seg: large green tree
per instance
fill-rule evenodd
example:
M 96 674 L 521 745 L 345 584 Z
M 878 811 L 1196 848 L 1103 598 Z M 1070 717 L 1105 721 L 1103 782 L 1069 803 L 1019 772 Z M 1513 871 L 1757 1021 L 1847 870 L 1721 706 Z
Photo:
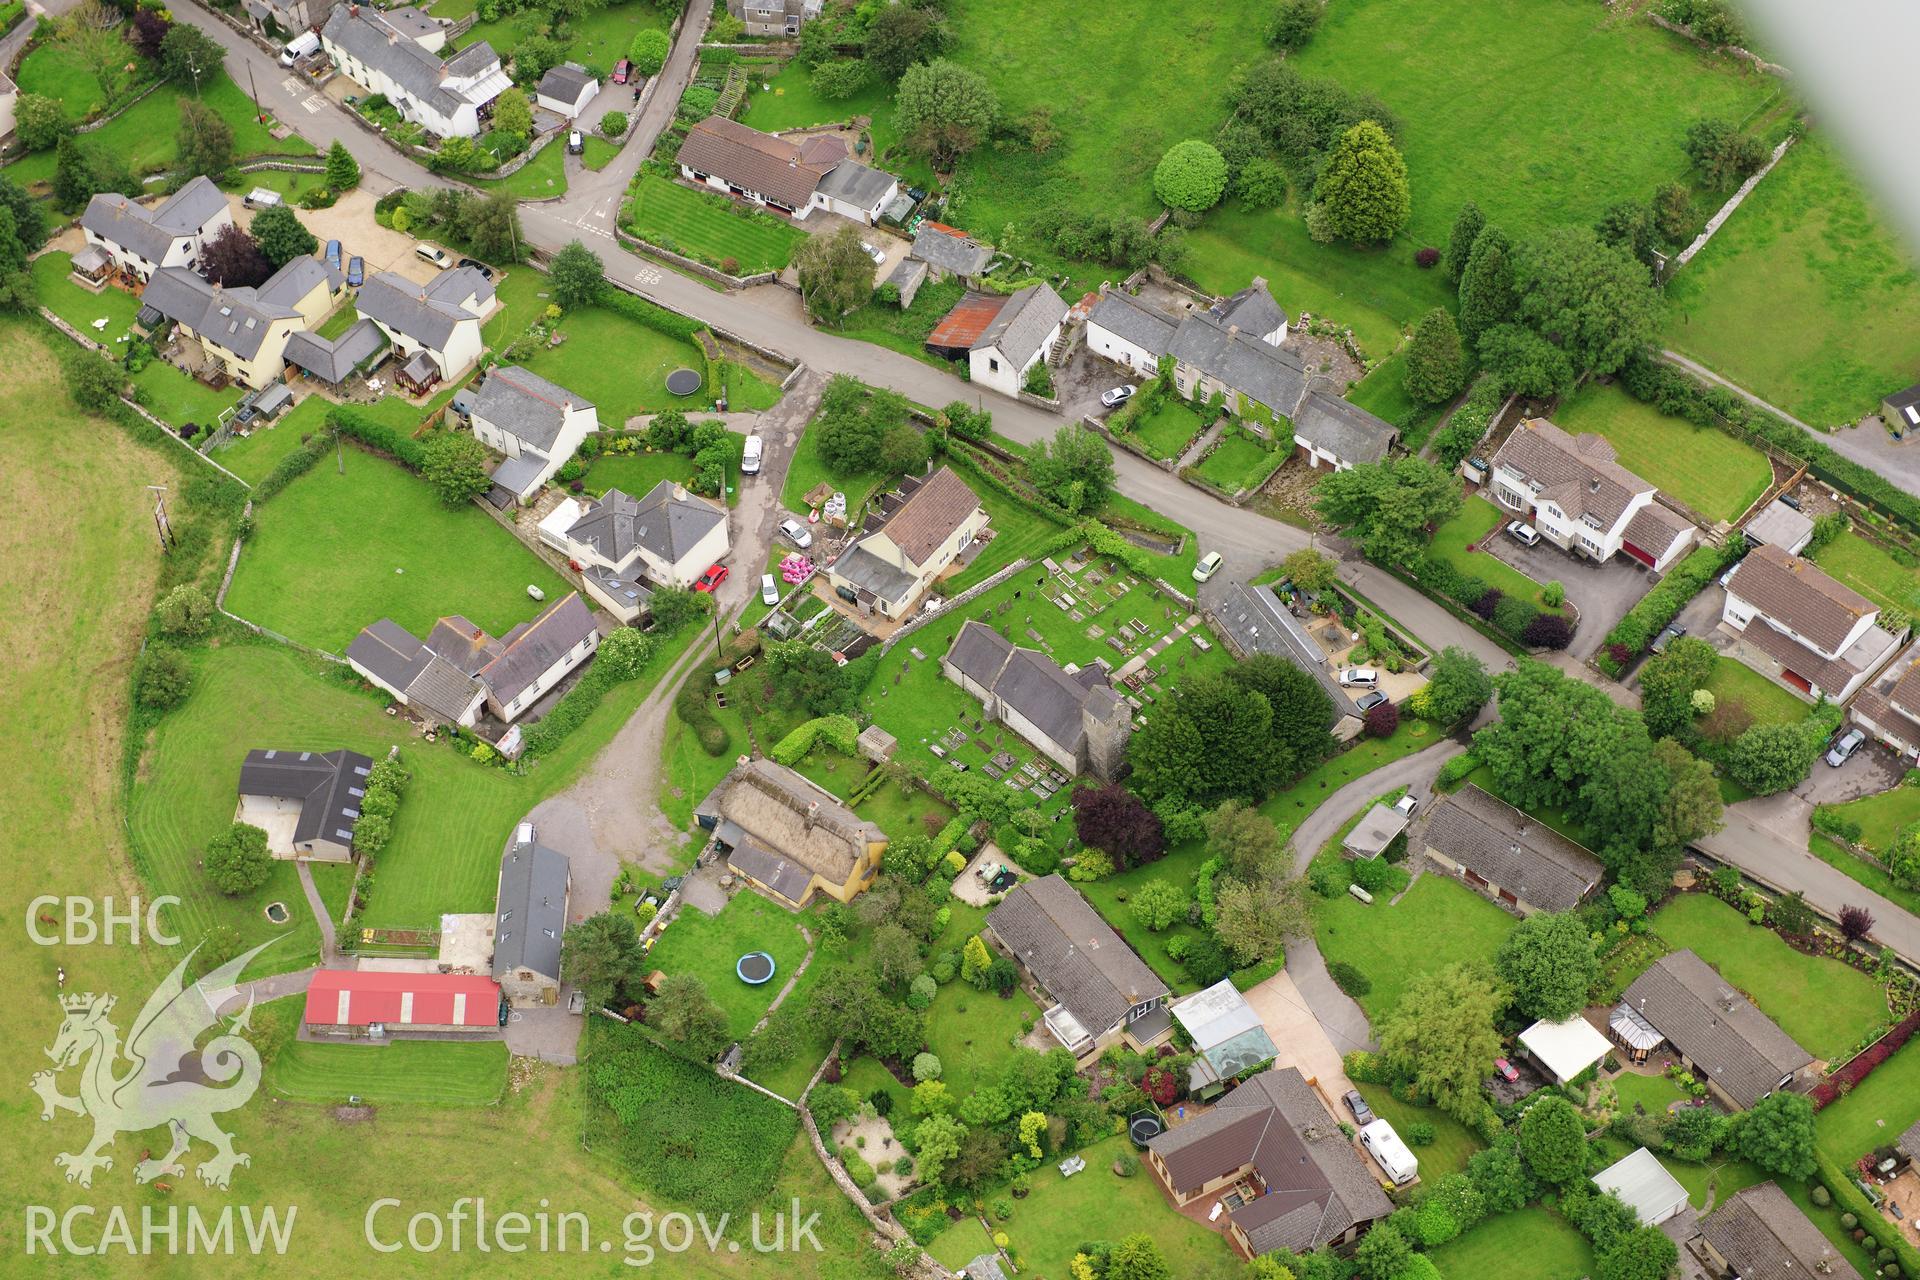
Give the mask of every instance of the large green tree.
M 176 183 L 181 184 L 195 176 L 206 175 L 217 179 L 232 166 L 234 155 L 234 138 L 232 129 L 216 110 L 192 99 L 183 98 L 179 105 L 180 117 L 176 137 L 177 160 Z
M 225 831 L 210 840 L 203 854 L 203 864 L 209 879 L 220 892 L 229 895 L 249 894 L 264 885 L 272 871 L 273 859 L 268 847 L 268 836 L 264 829 L 245 823 L 235 822 Z
M 997 98 L 984 76 L 961 64 L 941 57 L 909 67 L 901 79 L 896 96 L 896 127 L 911 148 L 928 156 L 938 171 L 949 171 L 958 158 L 976 148 L 989 134 L 999 110 Z
M 869 22 L 863 49 L 865 60 L 885 83 L 890 84 L 902 77 L 913 64 L 937 57 L 949 43 L 948 31 L 937 10 L 925 5 L 899 4 L 880 7 Z
M 1735 1143 L 1741 1155 L 1769 1173 L 1803 1181 L 1811 1178 L 1816 1171 L 1815 1117 L 1811 1101 L 1802 1094 L 1781 1089 L 1762 1099 L 1736 1120 L 1734 1131 Z
M 1642 710 L 1649 732 L 1655 736 L 1670 737 L 1685 733 L 1692 724 L 1695 713 L 1690 696 L 1710 681 L 1720 657 L 1707 641 L 1685 635 L 1674 640 L 1663 653 L 1650 657 L 1641 670 Z
M 563 247 L 553 258 L 549 267 L 549 278 L 555 302 L 564 309 L 573 310 L 595 301 L 604 285 L 605 268 L 602 260 L 576 238 Z
M 1428 539 L 1428 528 L 1444 522 L 1459 511 L 1463 499 L 1459 480 L 1437 464 L 1410 457 L 1379 463 L 1364 463 L 1326 477 L 1319 484 L 1317 502 L 1319 513 L 1331 523 L 1350 530 L 1368 557 L 1382 564 L 1408 564 L 1423 556 Z
M 817 321 L 839 325 L 847 314 L 865 303 L 873 291 L 874 264 L 862 245 L 860 228 L 849 223 L 830 234 L 806 238 L 795 252 L 794 262 L 802 297 L 809 315 Z
M 1429 712 L 1436 725 L 1449 726 L 1469 721 L 1477 714 L 1493 694 L 1494 684 L 1481 659 L 1467 650 L 1449 645 L 1435 656 L 1429 668 L 1427 691 Z
M 1464 383 L 1468 361 L 1454 317 L 1445 308 L 1435 307 L 1428 312 L 1417 325 L 1408 350 L 1403 383 L 1406 393 L 1418 403 L 1430 405 L 1444 403 L 1458 393 Z
M 1475 201 L 1467 200 L 1456 216 L 1443 257 L 1443 267 L 1450 282 L 1458 286 L 1471 256 L 1475 241 L 1486 224 L 1485 216 Z
M 1348 129 L 1331 151 L 1314 187 L 1314 200 L 1323 208 L 1328 228 L 1336 238 L 1363 243 L 1380 243 L 1392 239 L 1410 218 L 1411 202 L 1405 163 L 1386 132 L 1376 121 L 1364 120 Z
M 1239 800 L 1230 800 L 1205 816 L 1206 850 L 1210 857 L 1219 858 L 1226 874 L 1249 883 L 1261 883 L 1282 871 L 1286 855 L 1285 845 L 1273 821 L 1256 807 Z
M 1566 352 L 1576 370 L 1607 374 L 1617 371 L 1629 357 L 1655 342 L 1662 319 L 1662 305 L 1644 265 L 1623 249 L 1601 242 L 1590 229 L 1561 227 L 1539 233 L 1515 246 L 1513 274 L 1520 321 Z
M 1544 1182 L 1564 1187 L 1584 1177 L 1587 1157 L 1586 1127 L 1577 1110 L 1564 1098 L 1551 1094 L 1542 1097 L 1527 1109 L 1520 1126 L 1520 1151 L 1533 1173 Z
M 1102 1280 L 1173 1280 L 1173 1272 L 1151 1235 L 1144 1232 L 1135 1232 L 1122 1238 L 1108 1253 Z
M 688 972 L 670 975 L 661 981 L 658 992 L 647 1004 L 647 1020 L 649 1025 L 690 1059 L 701 1062 L 711 1061 L 732 1042 L 726 1012 L 711 998 L 700 978 Z
M 1678 1251 L 1676 1243 L 1656 1227 L 1640 1226 L 1599 1254 L 1595 1275 L 1597 1280 L 1662 1280 L 1671 1275 L 1678 1262 Z
M 510 263 L 520 261 L 524 253 L 525 238 L 521 233 L 517 199 L 511 192 L 500 188 L 481 200 L 469 202 L 466 209 L 465 234 L 475 253 L 484 260 Z
M 1115 466 L 1111 451 L 1104 438 L 1075 422 L 1067 422 L 1058 428 L 1050 441 L 1042 440 L 1030 450 L 1029 475 L 1037 490 L 1074 515 L 1096 511 L 1103 506 L 1114 489 Z
M 485 446 L 473 436 L 464 432 L 443 431 L 430 436 L 422 451 L 421 474 L 433 487 L 445 506 L 458 508 L 488 490 L 491 483 L 485 468 L 490 456 Z
M 162 41 L 160 61 L 163 74 L 170 80 L 197 92 L 212 83 L 221 72 L 224 52 L 218 42 L 188 22 L 175 22 Z
M 251 225 L 251 232 L 260 250 L 276 269 L 298 257 L 312 254 L 317 247 L 317 239 L 304 226 L 290 206 L 283 204 L 270 206 L 257 212 Z
M 358 163 L 342 141 L 336 138 L 328 149 L 325 161 L 325 176 L 328 189 L 338 195 L 352 190 L 360 184 L 361 172 Z
M 608 1006 L 621 996 L 639 992 L 650 967 L 631 913 L 607 911 L 567 926 L 562 937 L 562 967 L 569 983 L 583 992 L 591 1009 Z
M 1226 189 L 1228 178 L 1228 164 L 1216 147 L 1196 139 L 1189 139 L 1175 144 L 1165 153 L 1154 171 L 1153 182 L 1155 193 L 1168 208 L 1193 213 L 1202 212 L 1216 204 Z
M 640 77 L 651 77 L 659 73 L 669 54 L 671 46 L 666 32 L 650 28 L 638 32 L 631 41 L 627 53 L 628 58 L 633 64 L 633 69 Z
M 1286 938 L 1312 934 L 1313 914 L 1303 882 L 1274 875 L 1257 882 L 1230 879 L 1217 883 L 1214 931 L 1239 966 L 1250 965 L 1282 953 Z
M 1537 913 L 1521 921 L 1503 940 L 1496 958 L 1496 971 L 1512 992 L 1515 1005 L 1526 1018 L 1558 1022 L 1574 1017 L 1587 1004 L 1587 995 L 1599 975 L 1600 966 L 1585 926 L 1572 914 Z
M 1789 789 L 1807 778 L 1823 744 L 1823 735 L 1817 735 L 1802 724 L 1760 724 L 1747 729 L 1733 742 L 1725 761 L 1729 774 L 1746 789 L 1760 795 L 1770 795 Z
M 1572 362 L 1565 351 L 1537 333 L 1519 324 L 1494 324 L 1479 335 L 1477 348 L 1481 364 L 1487 373 L 1508 391 L 1531 398 L 1548 399 L 1564 396 L 1572 390 L 1576 377 Z
M 504 91 L 494 100 L 494 112 L 491 123 L 495 129 L 527 138 L 531 136 L 533 125 L 532 109 L 524 90 L 514 87 Z
M 1513 318 L 1517 305 L 1513 272 L 1511 239 L 1498 227 L 1487 223 L 1476 235 L 1461 270 L 1459 285 L 1459 326 L 1465 339 L 1477 349 L 1482 335 L 1489 329 Z
M 1383 1053 L 1396 1070 L 1408 1077 L 1416 1091 L 1462 1123 L 1474 1123 L 1486 1108 L 1480 1090 L 1490 1062 L 1500 1053 L 1502 1042 L 1494 1021 L 1508 997 L 1493 974 L 1482 965 L 1457 963 L 1412 979 L 1398 1003 L 1375 1025 Z
M 1669 738 L 1661 740 L 1654 745 L 1654 758 L 1667 777 L 1667 790 L 1655 813 L 1650 842 L 1645 850 L 1627 859 L 1616 869 L 1619 880 L 1634 890 L 1650 897 L 1658 896 L 1668 885 L 1690 843 L 1723 827 L 1724 799 L 1711 763 L 1692 754 L 1683 744 Z

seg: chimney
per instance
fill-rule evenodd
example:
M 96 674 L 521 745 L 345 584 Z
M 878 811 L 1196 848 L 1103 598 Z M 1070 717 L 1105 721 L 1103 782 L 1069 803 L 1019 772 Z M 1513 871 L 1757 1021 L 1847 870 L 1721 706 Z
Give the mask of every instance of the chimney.
M 1600 487 L 1600 481 L 1598 477 L 1592 477 L 1589 482 L 1589 493 L 1597 493 Z
M 804 830 L 810 832 L 816 820 L 820 806 L 818 800 L 809 803 L 804 819 Z
M 1236 337 L 1239 331 L 1238 324 L 1230 324 L 1227 329 L 1227 334 L 1230 339 Z
M 686 501 L 688 498 L 688 492 L 683 485 L 676 484 L 672 490 L 672 494 L 675 501 Z

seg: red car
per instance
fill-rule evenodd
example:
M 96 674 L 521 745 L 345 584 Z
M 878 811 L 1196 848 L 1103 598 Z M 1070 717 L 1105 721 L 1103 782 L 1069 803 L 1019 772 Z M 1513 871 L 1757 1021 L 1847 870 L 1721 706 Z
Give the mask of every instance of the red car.
M 1518 1082 L 1519 1076 L 1518 1072 L 1506 1058 L 1502 1057 L 1495 1060 L 1495 1069 L 1501 1077 L 1510 1083 Z
M 631 76 L 632 65 L 630 59 L 622 58 L 616 65 L 612 74 L 612 82 L 616 84 L 627 84 Z
M 695 592 L 714 592 L 730 576 L 730 569 L 716 562 L 705 571 L 693 586 Z

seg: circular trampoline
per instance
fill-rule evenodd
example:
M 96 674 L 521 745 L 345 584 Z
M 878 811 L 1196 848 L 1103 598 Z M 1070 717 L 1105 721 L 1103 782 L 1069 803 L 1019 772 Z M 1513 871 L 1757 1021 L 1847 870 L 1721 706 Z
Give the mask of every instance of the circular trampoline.
M 1129 1132 L 1131 1140 L 1136 1147 L 1145 1149 L 1149 1141 L 1164 1130 L 1164 1125 L 1159 1118 L 1150 1114 L 1137 1114 L 1129 1121 Z
M 764 951 L 755 951 L 743 955 L 736 964 L 736 975 L 745 983 L 756 986 L 765 984 L 774 976 L 776 965 L 771 955 Z
M 690 396 L 701 388 L 703 379 L 701 373 L 691 368 L 684 367 L 673 370 L 667 377 L 665 385 L 671 394 L 680 397 Z

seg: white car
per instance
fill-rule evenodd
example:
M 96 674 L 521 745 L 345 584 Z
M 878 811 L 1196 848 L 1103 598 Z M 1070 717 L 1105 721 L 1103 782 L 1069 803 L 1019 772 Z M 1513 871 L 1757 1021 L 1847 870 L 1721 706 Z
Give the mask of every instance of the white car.
M 443 248 L 423 242 L 416 245 L 415 254 L 420 259 L 443 270 L 453 266 L 453 260 Z
M 1509 523 L 1505 531 L 1517 541 L 1524 545 L 1531 547 L 1536 545 L 1541 540 L 1538 532 L 1532 525 L 1517 520 Z
M 779 533 L 786 538 L 797 548 L 804 550 L 812 545 L 812 534 L 800 520 L 790 517 L 782 521 L 779 527 Z
M 1113 408 L 1120 406 L 1133 397 L 1137 391 L 1137 386 L 1133 384 L 1124 384 L 1104 392 L 1101 397 L 1101 402 L 1104 407 Z
M 773 574 L 762 574 L 760 586 L 760 594 L 762 602 L 769 606 L 777 605 L 780 598 L 780 590 Z
M 885 252 L 870 243 L 863 241 L 861 247 L 877 266 L 885 263 L 886 256 Z
M 1404 796 L 1394 804 L 1393 811 L 1404 817 L 1411 818 L 1418 808 L 1419 800 L 1410 794 Z
M 1365 668 L 1346 668 L 1338 672 L 1338 684 L 1347 687 L 1376 688 L 1379 683 L 1379 673 L 1377 669 Z
M 569 132 L 567 142 L 567 153 L 576 156 L 582 155 L 584 151 L 584 137 L 582 131 L 578 129 L 574 129 Z
M 1210 552 L 1201 558 L 1192 572 L 1194 581 L 1204 583 L 1208 581 L 1216 574 L 1223 564 L 1224 558 L 1220 552 Z

